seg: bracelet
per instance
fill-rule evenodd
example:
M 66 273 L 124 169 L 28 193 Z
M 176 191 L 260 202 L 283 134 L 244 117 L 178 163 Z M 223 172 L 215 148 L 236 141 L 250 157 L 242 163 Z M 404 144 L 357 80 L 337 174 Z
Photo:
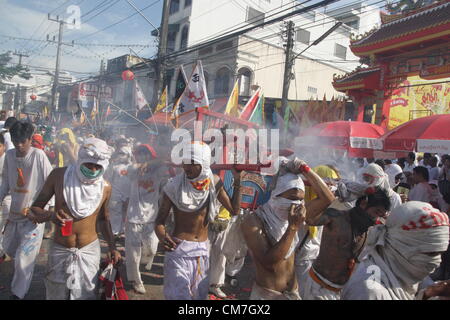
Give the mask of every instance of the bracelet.
M 302 165 L 301 165 L 299 169 L 301 173 L 309 173 L 311 169 L 308 165 L 304 164 Z

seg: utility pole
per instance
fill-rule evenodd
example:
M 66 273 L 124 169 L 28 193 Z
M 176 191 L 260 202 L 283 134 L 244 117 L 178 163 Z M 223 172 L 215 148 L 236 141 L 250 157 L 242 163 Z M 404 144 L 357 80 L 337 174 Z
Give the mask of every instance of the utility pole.
M 16 87 L 16 90 L 14 98 L 14 110 L 17 116 L 19 114 L 20 110 L 20 93 L 21 89 L 20 88 L 20 84 L 18 83 Z M 22 64 L 22 57 L 28 57 L 30 56 L 16 51 L 12 54 L 18 56 L 19 56 L 19 61 L 18 65 L 21 66 Z
M 160 30 L 159 35 L 158 57 L 155 66 L 155 72 L 156 78 L 154 91 L 153 98 L 153 104 L 156 104 L 161 93 L 164 85 L 165 73 L 165 57 L 167 50 L 167 40 L 168 36 L 169 22 L 170 0 L 164 0 L 162 17 Z
M 287 38 L 285 60 L 285 66 L 283 83 L 282 100 L 281 106 L 283 111 L 287 110 L 288 104 L 288 96 L 289 92 L 290 82 L 292 78 L 292 69 L 294 62 L 293 56 L 294 40 L 294 23 L 288 20 L 286 28 Z
M 50 17 L 50 14 L 48 14 L 48 20 L 53 21 L 59 23 L 58 41 L 56 42 L 53 36 L 53 40 L 49 40 L 49 35 L 47 35 L 47 40 L 48 42 L 57 43 L 57 53 L 56 59 L 55 74 L 52 88 L 51 97 L 51 109 L 58 112 L 58 105 L 56 99 L 59 82 L 60 65 L 61 55 L 61 46 L 64 45 L 73 46 L 73 40 L 71 44 L 67 44 L 62 42 L 64 24 L 68 24 L 64 20 L 60 20 L 58 15 L 55 19 Z M 75 25 L 75 20 L 74 23 Z

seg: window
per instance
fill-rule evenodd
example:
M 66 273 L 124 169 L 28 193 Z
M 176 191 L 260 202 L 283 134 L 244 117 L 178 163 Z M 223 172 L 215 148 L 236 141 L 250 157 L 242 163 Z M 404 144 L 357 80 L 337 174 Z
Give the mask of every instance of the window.
M 232 47 L 233 45 L 233 41 L 229 41 L 227 42 L 222 43 L 218 45 L 217 44 L 216 51 L 219 51 L 227 49 Z
M 297 41 L 307 45 L 309 45 L 310 41 L 310 32 L 306 30 L 299 28 L 298 28 L 296 32 L 296 39 Z
M 264 22 L 265 14 L 262 12 L 255 9 L 251 7 L 248 7 L 246 21 L 252 24 L 259 24 L 263 22 Z
M 335 56 L 342 59 L 346 59 L 346 54 L 347 48 L 344 46 L 340 45 L 336 43 L 335 45 L 335 49 L 334 54 Z
M 172 0 L 170 4 L 169 14 L 171 15 L 179 11 L 180 7 L 180 0 Z
M 248 96 L 250 96 L 250 92 L 252 76 L 252 72 L 250 69 L 246 68 L 242 68 L 238 71 L 239 91 L 239 95 Z
M 223 67 L 217 71 L 216 76 L 214 83 L 215 83 L 214 94 L 217 96 L 223 96 L 228 94 L 229 92 L 229 83 L 230 81 L 231 73 L 229 69 L 225 67 Z
M 308 87 L 307 89 L 308 93 L 314 94 L 317 94 L 317 88 L 309 86 Z
M 180 49 L 184 49 L 186 48 L 188 44 L 188 40 L 189 28 L 188 26 L 184 26 L 181 33 Z
M 199 50 L 199 55 L 203 56 L 204 55 L 211 54 L 213 52 L 213 48 L 212 46 L 208 46 L 208 47 L 203 48 Z
M 184 8 L 188 7 L 192 5 L 192 0 L 185 0 Z
M 168 52 L 172 52 L 175 51 L 175 46 L 177 33 L 175 32 L 169 32 L 168 36 L 167 45 L 167 50 Z

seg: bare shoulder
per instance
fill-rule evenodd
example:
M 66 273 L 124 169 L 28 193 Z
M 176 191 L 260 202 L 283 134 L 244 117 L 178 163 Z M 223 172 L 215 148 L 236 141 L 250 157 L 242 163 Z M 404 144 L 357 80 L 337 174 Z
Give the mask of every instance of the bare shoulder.
M 61 168 L 54 168 L 51 172 L 47 179 L 63 179 L 66 171 L 67 167 L 63 167 Z
M 213 175 L 214 179 L 214 184 L 217 185 L 217 183 L 221 180 L 219 176 L 215 174 Z
M 243 230 L 248 230 L 248 231 L 252 230 L 254 231 L 262 228 L 262 224 L 259 218 L 253 213 L 249 213 L 244 216 L 242 222 L 242 226 Z

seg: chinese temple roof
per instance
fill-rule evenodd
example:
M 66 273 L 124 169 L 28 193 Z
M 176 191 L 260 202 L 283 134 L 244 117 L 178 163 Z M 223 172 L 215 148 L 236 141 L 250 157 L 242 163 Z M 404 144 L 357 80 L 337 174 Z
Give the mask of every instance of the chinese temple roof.
M 380 68 L 364 68 L 366 69 L 359 68 L 350 73 L 343 76 L 334 77 L 333 86 L 337 91 L 346 92 L 344 91 L 355 89 L 373 89 L 377 87 L 379 83 Z
M 383 18 L 384 23 L 377 29 L 371 31 L 357 39 L 351 41 L 351 49 L 356 56 L 367 56 L 424 42 L 439 39 L 446 41 L 450 38 L 450 0 L 444 0 L 423 8 L 401 15 L 397 15 L 389 19 Z

